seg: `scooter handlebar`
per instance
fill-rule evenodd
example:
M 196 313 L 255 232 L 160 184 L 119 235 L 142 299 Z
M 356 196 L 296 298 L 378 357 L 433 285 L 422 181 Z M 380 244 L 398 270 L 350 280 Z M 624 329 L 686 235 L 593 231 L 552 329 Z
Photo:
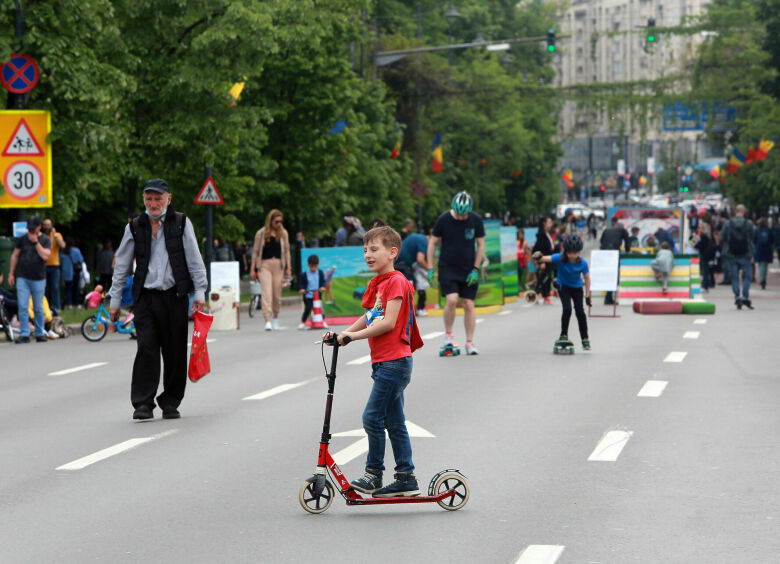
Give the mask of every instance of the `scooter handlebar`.
M 330 332 L 328 337 L 320 341 L 315 342 L 315 344 L 319 344 L 324 343 L 330 346 L 342 346 L 338 341 L 338 334 L 334 332 Z M 352 340 L 350 336 L 346 336 L 342 339 L 344 345 L 349 344 Z

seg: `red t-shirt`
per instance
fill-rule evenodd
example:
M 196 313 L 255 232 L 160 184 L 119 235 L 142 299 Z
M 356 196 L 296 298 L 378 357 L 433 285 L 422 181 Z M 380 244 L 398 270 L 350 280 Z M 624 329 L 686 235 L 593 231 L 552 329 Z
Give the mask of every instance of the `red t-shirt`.
M 384 318 L 386 304 L 391 300 L 398 298 L 404 299 L 394 329 L 376 337 L 372 337 L 368 339 L 372 363 L 394 360 L 412 355 L 410 345 L 402 340 L 403 329 L 411 321 L 402 317 L 410 296 L 409 282 L 403 275 L 389 277 L 378 284 L 374 306 L 366 311 L 366 325 L 370 326 L 374 321 Z M 408 311 L 413 315 L 413 307 L 409 307 Z

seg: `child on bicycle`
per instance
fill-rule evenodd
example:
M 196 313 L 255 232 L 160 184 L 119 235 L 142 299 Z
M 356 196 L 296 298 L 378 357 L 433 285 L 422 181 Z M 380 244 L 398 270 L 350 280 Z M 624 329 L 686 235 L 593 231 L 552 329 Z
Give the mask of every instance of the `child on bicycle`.
M 572 301 L 578 324 L 583 350 L 591 350 L 588 334 L 587 317 L 584 311 L 583 302 L 583 280 L 586 302 L 590 307 L 590 279 L 588 262 L 580 256 L 583 246 L 582 240 L 578 234 L 568 234 L 563 240 L 563 252 L 544 257 L 538 250 L 534 255 L 534 260 L 538 262 L 551 263 L 557 266 L 557 280 L 559 288 L 559 297 L 562 305 L 561 334 L 558 341 L 568 341 L 568 329 L 572 311 Z
M 337 337 L 339 344 L 345 345 L 354 340 L 368 339 L 371 353 L 373 386 L 363 414 L 363 425 L 368 437 L 369 447 L 364 477 L 350 483 L 355 490 L 378 497 L 415 496 L 420 493 L 414 472 L 411 445 L 405 422 L 403 393 L 411 378 L 412 366 L 412 353 L 423 344 L 416 325 L 414 305 L 414 288 L 402 273 L 394 270 L 394 263 L 401 247 L 401 236 L 387 225 L 370 229 L 364 236 L 364 257 L 369 269 L 377 274 L 368 284 L 362 303 L 367 312 Z M 395 481 L 382 488 L 385 447 L 385 428 L 390 439 L 395 461 Z M 325 340 L 333 336 L 330 332 L 325 335 Z

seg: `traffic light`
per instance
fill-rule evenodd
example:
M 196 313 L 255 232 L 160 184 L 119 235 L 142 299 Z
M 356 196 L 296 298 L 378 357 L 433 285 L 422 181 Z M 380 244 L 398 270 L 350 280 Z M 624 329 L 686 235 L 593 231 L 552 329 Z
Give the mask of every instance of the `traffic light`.
M 556 32 L 554 28 L 550 28 L 547 33 L 547 51 L 550 53 L 556 53 Z
M 604 192 L 606 189 L 607 188 L 603 185 L 600 186 L 600 191 Z
M 656 22 L 655 18 L 649 18 L 647 22 L 647 33 L 646 38 L 648 43 L 654 43 L 656 40 L 655 30 Z
M 685 185 L 684 185 L 679 188 L 679 192 L 689 192 L 689 186 Z

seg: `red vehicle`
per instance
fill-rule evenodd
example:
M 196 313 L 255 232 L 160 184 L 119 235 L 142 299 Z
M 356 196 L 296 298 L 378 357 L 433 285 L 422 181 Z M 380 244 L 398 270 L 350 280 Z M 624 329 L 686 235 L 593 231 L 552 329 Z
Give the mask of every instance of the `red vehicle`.
M 327 477 L 328 471 L 331 477 L 339 486 L 341 494 L 349 506 L 354 505 L 401 504 L 408 503 L 437 503 L 446 510 L 453 511 L 464 507 L 470 497 L 470 489 L 466 478 L 459 470 L 449 469 L 437 473 L 430 481 L 427 496 L 392 497 L 384 498 L 365 497 L 353 489 L 344 474 L 334 460 L 329 451 L 331 413 L 336 376 L 336 370 L 339 347 L 336 333 L 325 343 L 333 346 L 332 360 L 330 373 L 326 372 L 328 391 L 323 429 L 319 449 L 317 467 L 313 476 L 305 480 L 299 491 L 299 501 L 304 510 L 310 513 L 317 514 L 324 512 L 331 506 L 334 498 L 334 488 Z

